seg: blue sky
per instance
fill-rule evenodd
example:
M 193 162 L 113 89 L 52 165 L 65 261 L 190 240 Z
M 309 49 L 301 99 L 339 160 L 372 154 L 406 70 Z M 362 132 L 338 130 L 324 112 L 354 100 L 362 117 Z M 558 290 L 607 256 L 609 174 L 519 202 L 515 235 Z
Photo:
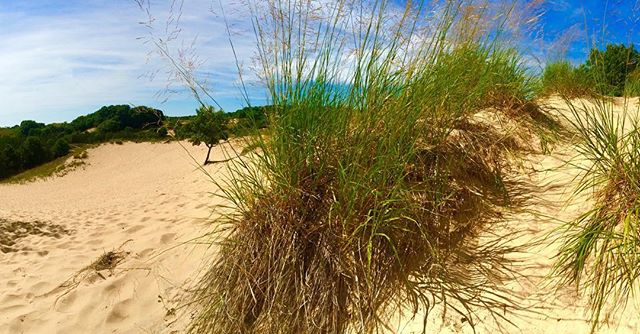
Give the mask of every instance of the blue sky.
M 114 104 L 146 105 L 162 109 L 169 115 L 192 114 L 197 105 L 189 94 L 175 84 L 167 88 L 167 65 L 158 56 L 149 53 L 155 49 L 143 41 L 148 40 L 150 30 L 138 23 L 148 19 L 132 0 L 0 0 L 0 122 L 0 126 L 14 125 L 25 119 L 33 119 L 44 122 L 68 121 L 80 115 L 94 111 L 103 105 Z M 605 37 L 598 33 L 598 40 L 639 44 L 640 26 L 636 18 L 640 17 L 640 0 L 547 0 L 540 9 L 542 16 L 537 35 L 519 42 L 541 62 L 563 49 L 559 44 L 569 45 L 565 56 L 576 62 L 582 61 L 588 47 L 587 36 L 605 30 Z M 195 40 L 194 45 L 200 61 L 199 69 L 206 77 L 212 92 L 225 110 L 232 111 L 244 105 L 238 89 L 235 60 L 230 50 L 224 24 L 217 12 L 218 0 L 186 0 L 182 10 L 180 38 L 187 41 Z M 234 28 L 234 41 L 237 53 L 243 67 L 249 72 L 254 48 L 248 18 L 239 12 L 228 10 L 227 15 Z M 169 9 L 170 0 L 153 0 L 154 33 L 162 36 Z M 265 103 L 265 95 L 256 80 L 248 75 L 253 104 Z M 224 6 L 235 0 L 222 0 Z

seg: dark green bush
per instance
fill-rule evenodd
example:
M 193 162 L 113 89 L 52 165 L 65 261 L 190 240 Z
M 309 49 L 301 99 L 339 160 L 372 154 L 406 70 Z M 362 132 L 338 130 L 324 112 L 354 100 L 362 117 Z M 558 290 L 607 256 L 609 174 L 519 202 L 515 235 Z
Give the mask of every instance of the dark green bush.
M 29 168 L 34 167 L 40 164 L 50 160 L 51 156 L 49 150 L 45 146 L 42 141 L 39 137 L 29 136 L 25 140 L 22 144 L 19 150 L 22 162 L 22 168 Z
M 39 129 L 45 127 L 45 124 L 41 123 L 38 123 L 32 120 L 26 120 L 21 122 L 20 126 L 20 130 L 23 136 L 29 136 L 31 131 L 35 129 Z
M 625 87 L 625 96 L 633 97 L 637 97 L 640 96 L 640 68 L 638 68 L 628 76 L 627 81 Z
M 97 128 L 99 132 L 106 133 L 112 132 L 116 132 L 122 130 L 123 128 L 122 124 L 117 120 L 115 119 L 108 119 L 100 124 Z
M 168 131 L 166 127 L 162 127 L 158 128 L 157 132 L 156 132 L 159 138 L 163 138 L 167 136 L 168 135 Z
M 60 157 L 67 155 L 70 151 L 70 146 L 67 140 L 63 138 L 61 138 L 56 141 L 52 148 L 52 153 L 55 158 Z
M 604 95 L 622 96 L 625 90 L 625 85 L 627 81 L 627 77 L 637 68 L 640 61 L 640 53 L 631 45 L 627 47 L 623 44 L 609 44 L 604 51 L 597 49 L 592 49 L 585 64 L 586 70 L 593 79 L 596 84 L 597 92 Z

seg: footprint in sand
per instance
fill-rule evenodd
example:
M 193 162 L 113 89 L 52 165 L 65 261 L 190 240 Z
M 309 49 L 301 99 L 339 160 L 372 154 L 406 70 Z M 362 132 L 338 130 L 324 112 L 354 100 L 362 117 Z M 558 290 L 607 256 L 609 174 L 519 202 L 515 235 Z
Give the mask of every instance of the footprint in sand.
M 145 226 L 143 225 L 136 225 L 126 230 L 127 233 L 134 233 L 139 231 L 145 228 Z
M 171 241 L 173 241 L 176 235 L 175 233 L 169 233 L 162 235 L 160 239 L 160 242 L 164 244 L 168 243 Z
M 106 319 L 106 323 L 111 324 L 115 324 L 120 322 L 127 318 L 132 300 L 133 299 L 129 298 L 117 303 L 113 306 Z
M 138 259 L 145 258 L 152 254 L 154 251 L 154 249 L 152 248 L 148 248 L 141 251 L 142 252 L 137 253 L 137 257 Z

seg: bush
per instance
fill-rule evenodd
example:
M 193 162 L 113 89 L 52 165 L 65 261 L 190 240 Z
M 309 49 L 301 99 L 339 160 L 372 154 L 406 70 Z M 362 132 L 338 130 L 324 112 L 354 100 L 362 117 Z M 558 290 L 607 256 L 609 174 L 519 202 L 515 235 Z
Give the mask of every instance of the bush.
M 168 133 L 168 131 L 166 127 L 162 127 L 158 128 L 157 132 L 156 132 L 159 138 L 163 138 L 167 137 Z
M 28 136 L 22 144 L 20 148 L 19 153 L 21 158 L 22 166 L 25 168 L 29 168 L 34 167 L 42 163 L 50 160 L 50 155 L 49 151 L 38 137 Z
M 20 126 L 20 130 L 23 136 L 29 136 L 32 130 L 40 129 L 46 126 L 45 125 L 45 124 L 36 122 L 31 120 L 26 120 L 21 122 Z
M 632 45 L 628 47 L 622 44 L 608 44 L 605 50 L 592 49 L 585 64 L 586 68 L 596 85 L 597 92 L 604 95 L 622 96 L 624 92 L 624 88 L 627 80 L 627 76 L 635 70 L 640 62 L 640 54 Z
M 56 141 L 52 148 L 52 153 L 55 158 L 64 156 L 68 154 L 70 150 L 70 146 L 67 140 L 62 138 Z
M 638 69 L 637 69 L 632 73 L 628 76 L 625 86 L 625 94 L 623 95 L 630 97 L 640 97 L 640 68 Z
M 0 178 L 7 177 L 16 174 L 20 170 L 21 166 L 21 159 L 18 152 L 11 146 L 5 146 L 0 152 Z
M 122 124 L 117 120 L 115 119 L 109 119 L 99 124 L 97 128 L 99 132 L 103 133 L 107 133 L 116 132 L 122 130 L 123 128 Z

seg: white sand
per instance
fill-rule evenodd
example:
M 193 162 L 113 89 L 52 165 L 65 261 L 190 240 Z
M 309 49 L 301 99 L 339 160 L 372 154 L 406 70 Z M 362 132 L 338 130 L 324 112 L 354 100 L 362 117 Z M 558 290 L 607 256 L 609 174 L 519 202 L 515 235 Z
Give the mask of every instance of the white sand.
M 212 205 L 220 201 L 210 196 L 217 189 L 178 144 L 127 144 L 121 145 L 104 145 L 89 151 L 88 165 L 65 176 L 21 185 L 0 185 L 0 218 L 28 221 L 38 220 L 60 225 L 72 231 L 59 237 L 31 236 L 20 240 L 16 246 L 29 249 L 0 254 L 0 333 L 182 333 L 189 316 L 177 317 L 172 310 L 183 304 L 181 288 L 197 275 L 203 261 L 213 256 L 206 247 L 182 243 L 211 229 Z M 519 257 L 524 261 L 523 277 L 507 285 L 526 300 L 525 305 L 533 312 L 512 319 L 519 328 L 505 326 L 504 333 L 588 333 L 590 328 L 582 300 L 572 290 L 555 291 L 545 284 L 554 252 L 554 246 L 533 248 Z M 582 200 L 564 208 L 576 170 L 569 167 L 550 170 L 572 154 L 572 148 L 565 146 L 556 150 L 552 156 L 530 155 L 525 164 L 538 172 L 519 176 L 534 185 L 536 199 L 529 202 L 527 211 L 508 215 L 505 231 L 527 231 L 519 241 L 530 241 L 550 231 L 556 224 L 555 219 L 572 219 L 587 202 Z M 104 254 L 118 248 L 129 253 L 112 273 L 108 269 L 98 274 L 91 270 L 83 272 L 78 286 L 73 289 L 58 287 Z M 624 315 L 610 321 L 600 333 L 640 333 L 640 321 L 637 310 L 631 304 Z M 443 322 L 435 311 L 430 319 L 428 332 L 453 333 L 472 333 L 471 326 L 452 313 Z M 402 333 L 421 333 L 420 321 L 409 323 L 405 320 L 396 327 Z M 476 330 L 480 333 L 498 333 L 499 329 L 486 317 Z M 206 166 L 214 178 L 222 177 L 222 164 Z M 185 145 L 199 161 L 205 156 L 204 149 Z M 222 152 L 217 148 L 211 158 L 222 159 Z
M 206 232 L 212 205 L 218 200 L 208 195 L 216 188 L 179 144 L 126 143 L 122 145 L 104 145 L 89 151 L 88 165 L 65 176 L 21 185 L 0 185 L 0 218 L 28 221 L 38 220 L 63 226 L 73 232 L 59 237 L 30 236 L 19 241 L 17 247 L 26 247 L 31 250 L 0 254 L 0 333 L 170 333 L 176 326 L 180 332 L 182 320 L 172 324 L 175 319 L 169 310 L 178 306 L 180 289 L 200 266 L 206 248 L 180 244 Z M 121 250 L 131 253 L 112 272 L 103 272 L 104 279 L 95 273 L 82 276 L 83 282 L 60 299 L 67 289 L 55 289 L 106 252 L 119 248 L 128 240 Z M 204 149 L 184 144 L 199 161 L 205 157 Z M 210 165 L 205 168 L 215 176 L 219 176 L 222 165 Z M 212 159 L 222 158 L 221 149 L 212 152 Z

